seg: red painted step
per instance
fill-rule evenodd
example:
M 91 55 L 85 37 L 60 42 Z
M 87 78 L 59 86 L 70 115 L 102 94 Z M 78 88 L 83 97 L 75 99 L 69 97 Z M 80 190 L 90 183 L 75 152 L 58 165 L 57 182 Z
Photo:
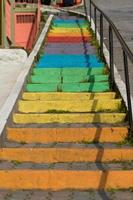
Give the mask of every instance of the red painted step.
M 79 42 L 89 42 L 91 39 L 90 35 L 89 37 L 49 37 L 47 38 L 47 42 L 71 42 L 73 43 L 76 42 L 74 43 Z

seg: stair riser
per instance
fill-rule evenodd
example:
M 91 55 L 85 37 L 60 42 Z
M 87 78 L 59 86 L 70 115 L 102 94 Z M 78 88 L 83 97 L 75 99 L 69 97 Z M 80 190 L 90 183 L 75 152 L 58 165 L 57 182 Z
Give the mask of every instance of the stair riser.
M 70 52 L 72 54 L 83 54 L 84 55 L 85 51 L 87 55 L 91 54 L 96 54 L 97 53 L 96 50 L 92 49 L 90 49 L 86 50 L 82 48 L 78 49 L 76 48 L 75 50 L 74 48 L 72 49 L 69 48 L 69 44 L 68 47 L 68 49 L 56 48 L 46 48 L 44 52 L 46 54 L 44 55 L 51 54 L 66 54 L 64 55 L 68 54 L 69 56 Z
M 51 76 L 46 76 L 45 74 L 43 75 L 34 75 L 30 76 L 29 81 L 32 83 L 78 83 L 93 82 L 105 82 L 103 81 L 107 82 L 109 78 L 108 75 L 98 75 L 92 76 L 94 75 L 90 76 L 83 76 L 79 75 L 79 76 L 73 78 L 73 76 L 66 76 L 68 75 L 60 76 L 55 75 Z
M 34 143 L 45 143 L 64 142 L 112 142 L 121 142 L 127 137 L 128 133 L 128 129 L 126 128 L 98 128 L 100 129 L 94 128 L 46 128 L 20 128 L 16 129 L 12 128 L 8 128 L 7 131 L 7 139 L 13 141 L 19 142 Z
M 80 101 L 41 101 L 19 101 L 18 106 L 18 110 L 19 112 L 30 113 L 39 113 L 48 112 L 54 110 L 53 112 L 59 111 L 72 112 L 86 112 L 84 113 L 91 112 L 99 112 L 103 111 L 105 112 L 119 111 L 121 108 L 121 100 L 91 100 L 87 101 L 84 100 Z
M 58 83 L 60 84 L 51 84 L 53 83 L 45 84 L 27 84 L 26 87 L 26 91 L 31 92 L 60 92 L 58 91 L 63 92 L 108 92 L 109 90 L 109 83 L 107 82 L 96 82 L 94 83 L 78 83 L 72 84 L 68 83 L 68 84 L 66 83 L 62 84 Z
M 13 161 L 13 160 L 21 162 L 28 162 L 41 163 L 45 163 L 72 162 L 99 162 L 124 161 L 128 161 L 133 160 L 133 149 L 123 149 L 109 149 L 85 148 L 70 148 L 70 146 L 68 150 L 68 148 L 7 148 L 0 150 L 0 160 L 4 160 Z
M 82 190 L 93 189 L 111 189 L 109 188 L 116 189 L 127 189 L 132 187 L 133 185 L 133 171 L 108 171 L 104 172 L 100 171 L 65 171 L 48 170 L 50 171 L 44 170 L 35 171 L 31 170 L 8 170 L 4 171 L 0 171 L 0 188 L 7 189 L 40 189 L 44 190 L 49 189 L 53 190 L 72 189 L 78 189 Z
M 42 75 L 44 74 L 46 76 L 72 76 L 73 73 L 73 76 L 78 76 L 78 75 L 82 76 L 86 76 L 97 75 L 107 74 L 107 72 L 106 68 L 42 68 L 44 69 L 40 68 L 33 68 L 32 74 L 33 73 L 35 75 Z
M 19 124 L 29 124 L 36 123 L 34 124 L 55 123 L 92 123 L 105 123 L 112 124 L 121 123 L 125 120 L 126 114 L 122 113 L 113 113 L 91 114 L 55 114 L 51 113 L 53 114 L 14 114 L 13 117 L 13 122 Z
M 48 34 L 48 38 L 49 36 L 56 37 L 66 37 L 64 36 L 68 37 L 72 36 L 70 37 L 86 37 L 91 36 L 91 34 L 86 32 L 81 33 L 83 32 L 77 32 L 73 33 L 72 31 L 71 35 L 69 32 L 63 33 L 55 33 L 57 32 L 53 33 L 55 32 L 51 32 Z
M 81 30 L 78 28 L 65 28 L 61 27 L 63 28 L 57 27 L 52 29 L 51 29 L 49 33 L 65 33 L 69 32 L 70 33 L 75 33 L 73 32 L 77 33 L 75 32 L 81 33 Z M 89 29 L 85 27 L 86 28 L 82 28 L 82 33 L 90 33 L 90 30 Z
M 72 49 L 74 48 L 81 49 L 79 48 L 84 49 L 88 49 L 92 48 L 94 49 L 96 48 L 89 43 L 84 43 L 84 45 L 81 41 L 81 43 L 75 43 L 74 45 L 72 44 L 73 43 L 69 44 L 69 49 Z M 44 49 L 51 48 L 63 48 L 64 49 L 68 48 L 68 44 L 64 43 L 55 43 L 51 44 L 53 43 L 48 44 L 50 43 L 45 43 L 45 45 Z
M 65 43 L 63 42 L 69 43 L 73 43 L 84 42 L 88 42 L 92 40 L 92 38 L 91 37 L 87 37 L 81 38 L 83 37 L 68 37 L 70 38 L 64 37 L 65 38 L 59 37 L 49 37 L 46 41 L 50 43 L 52 42 L 53 43 L 54 42 L 63 43 L 61 42 Z
M 33 101 L 34 99 L 34 101 L 38 100 L 51 101 L 49 100 L 54 101 L 59 101 L 64 100 L 66 101 L 78 99 L 79 100 L 86 100 L 90 101 L 88 100 L 99 99 L 113 99 L 115 98 L 115 94 L 114 92 L 104 93 L 63 93 L 59 92 L 53 93 L 32 93 L 24 92 L 22 95 L 22 99 L 25 100 L 29 100 Z

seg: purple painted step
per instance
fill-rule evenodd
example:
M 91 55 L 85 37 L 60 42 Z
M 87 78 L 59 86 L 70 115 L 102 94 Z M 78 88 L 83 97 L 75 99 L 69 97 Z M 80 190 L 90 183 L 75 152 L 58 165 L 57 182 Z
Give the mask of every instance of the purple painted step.
M 59 47 L 61 48 L 55 47 L 57 48 L 46 47 L 44 51 L 46 55 L 47 54 L 96 54 L 96 50 L 93 48 L 85 49 L 87 48 L 80 48 L 74 47 L 76 48 L 71 48 L 68 46 L 65 48 L 63 48 Z
M 83 49 L 95 49 L 94 46 L 93 47 L 90 43 L 86 43 L 80 42 L 72 44 L 73 43 L 69 43 L 69 45 L 67 43 L 47 43 L 46 41 L 45 46 L 45 50 L 47 47 L 52 48 L 61 48 L 62 47 L 64 49 L 68 47 L 68 45 L 70 50 L 71 49 L 73 48 L 76 49 L 74 48 L 78 49 L 82 48 Z

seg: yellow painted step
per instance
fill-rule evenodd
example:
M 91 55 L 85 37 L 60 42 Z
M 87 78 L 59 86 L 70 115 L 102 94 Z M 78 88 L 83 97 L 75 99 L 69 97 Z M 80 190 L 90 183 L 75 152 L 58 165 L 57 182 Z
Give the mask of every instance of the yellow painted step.
M 50 32 L 53 31 L 76 31 L 74 32 L 78 31 L 81 32 L 81 29 L 79 28 L 70 28 L 56 27 L 52 27 L 52 30 L 51 28 Z M 82 27 L 83 32 L 85 29 L 85 31 L 89 31 L 88 27 Z
M 75 36 L 74 37 L 84 36 L 85 37 L 90 36 L 92 35 L 88 32 L 84 32 L 83 34 L 80 32 L 75 32 L 77 33 L 72 32 L 70 36 L 69 32 L 63 33 L 54 32 L 56 33 L 52 32 L 51 32 L 47 35 L 50 36 L 54 37 L 52 36 L 58 37 L 63 37 L 68 36 L 66 37 L 71 36 L 71 37 Z
M 71 162 L 100 162 L 125 161 L 129 161 L 133 160 L 133 148 L 75 148 L 77 147 L 73 148 L 68 147 L 70 148 L 4 148 L 0 149 L 0 160 L 16 161 L 23 162 L 46 163 Z
M 55 123 L 53 122 L 62 123 L 107 123 L 111 124 L 120 123 L 124 121 L 126 116 L 126 114 L 124 113 L 98 113 L 94 114 L 90 113 L 86 114 L 49 114 L 22 114 L 16 113 L 14 114 L 13 115 L 13 121 L 14 123 L 23 124 L 30 124 L 35 123 L 39 124 L 43 123 Z
M 78 189 L 82 190 L 93 189 L 125 189 L 132 188 L 133 184 L 133 170 L 107 170 L 105 171 L 97 170 L 86 171 L 80 170 L 30 170 L 0 170 L 0 188 L 5 189 L 39 189 L 43 190 L 50 189 L 54 191 L 66 189 Z
M 70 28 L 69 29 L 63 28 L 56 28 L 52 29 L 48 32 L 51 33 L 68 33 L 66 32 L 71 33 L 71 32 L 74 33 L 78 33 L 76 32 L 81 33 L 81 31 L 80 29 L 72 28 L 74 29 Z M 82 28 L 82 32 L 85 33 L 91 34 L 90 33 L 90 31 L 88 29 L 84 28 L 83 30 Z
M 39 100 L 52 101 L 63 100 L 61 101 L 65 100 L 66 101 L 78 99 L 79 100 L 85 100 L 102 99 L 114 99 L 116 95 L 116 93 L 114 92 L 98 93 L 67 93 L 59 92 L 43 93 L 36 93 L 24 92 L 22 95 L 22 99 L 25 100 L 29 100 L 33 101 L 34 100 Z
M 21 142 L 23 141 L 27 143 L 34 143 L 34 142 L 39 143 L 43 143 L 62 142 L 110 142 L 121 142 L 127 137 L 128 133 L 128 129 L 125 127 L 113 127 L 93 128 L 79 128 L 75 127 L 77 128 L 7 128 L 7 139 L 12 141 Z
M 92 112 L 111 111 L 117 111 L 121 109 L 121 101 L 120 99 L 116 99 L 110 100 L 112 99 L 96 100 L 80 100 L 80 101 L 76 99 L 76 102 L 75 100 L 69 101 L 30 101 L 19 101 L 18 106 L 18 110 L 19 112 L 30 113 L 38 113 L 49 112 L 53 112 L 53 113 L 57 111 L 58 112 L 62 111 L 69 112 Z

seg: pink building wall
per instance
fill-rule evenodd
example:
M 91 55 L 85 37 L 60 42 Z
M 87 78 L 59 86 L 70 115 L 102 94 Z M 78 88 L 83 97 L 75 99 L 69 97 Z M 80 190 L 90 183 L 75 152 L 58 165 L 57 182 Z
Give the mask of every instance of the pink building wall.
M 39 27 L 41 15 L 40 8 L 41 4 L 40 0 L 19 0 L 15 2 L 14 7 L 14 11 L 16 12 L 13 12 L 12 13 L 10 0 L 6 0 L 6 5 L 5 9 L 6 13 L 5 17 L 6 25 L 6 32 L 5 30 L 6 38 L 8 38 L 15 46 L 19 46 L 29 50 L 31 50 L 34 44 L 37 34 L 39 30 Z M 17 12 L 15 9 L 15 5 L 19 3 L 19 4 L 26 3 L 30 5 L 31 5 L 31 11 L 32 9 L 32 4 L 36 4 L 36 11 L 33 11 L 29 12 L 29 11 L 25 9 L 25 12 Z M 11 16 L 13 16 L 14 20 L 13 21 L 14 25 L 12 27 L 14 27 L 14 30 L 11 30 Z M 14 38 L 14 41 L 11 41 L 11 38 Z
M 7 0 L 6 3 L 6 36 L 7 36 L 10 41 L 11 39 L 11 4 L 9 0 Z
M 26 49 L 31 49 L 33 45 L 34 40 L 36 36 L 38 30 L 37 29 L 37 14 L 35 13 L 15 13 L 14 19 L 15 23 L 15 44 L 19 46 L 24 47 Z

